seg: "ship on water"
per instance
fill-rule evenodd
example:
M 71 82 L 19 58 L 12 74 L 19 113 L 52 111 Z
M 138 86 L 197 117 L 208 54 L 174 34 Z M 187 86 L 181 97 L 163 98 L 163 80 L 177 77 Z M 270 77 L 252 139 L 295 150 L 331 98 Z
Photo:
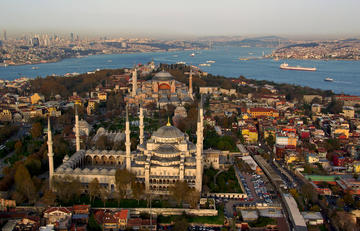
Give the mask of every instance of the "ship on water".
M 307 71 L 315 71 L 318 70 L 314 67 L 308 67 L 294 66 L 290 66 L 286 63 L 284 63 L 280 65 L 280 69 L 288 70 L 292 70 Z
M 329 77 L 328 77 L 323 80 L 329 82 L 334 82 L 334 79 L 333 79 Z

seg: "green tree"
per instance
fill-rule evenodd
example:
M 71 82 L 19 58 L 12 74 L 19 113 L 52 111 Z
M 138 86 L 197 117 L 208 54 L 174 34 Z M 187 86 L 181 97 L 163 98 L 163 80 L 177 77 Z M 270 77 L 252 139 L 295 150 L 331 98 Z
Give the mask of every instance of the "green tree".
M 275 139 L 273 135 L 271 134 L 266 138 L 266 142 L 272 149 L 275 143 Z
M 92 231 L 100 231 L 102 230 L 101 226 L 97 223 L 93 213 L 92 213 L 89 219 L 88 225 L 87 226 L 87 230 Z

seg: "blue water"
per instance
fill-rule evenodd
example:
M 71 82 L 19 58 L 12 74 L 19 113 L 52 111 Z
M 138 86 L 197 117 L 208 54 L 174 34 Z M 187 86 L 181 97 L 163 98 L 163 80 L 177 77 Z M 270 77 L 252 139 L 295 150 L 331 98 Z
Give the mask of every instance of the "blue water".
M 98 55 L 81 58 L 76 58 L 66 59 L 56 63 L 52 63 L 32 65 L 0 67 L 0 79 L 5 79 L 12 80 L 24 76 L 33 78 L 39 76 L 44 77 L 52 74 L 61 75 L 74 72 L 83 73 L 89 71 L 93 71 L 97 69 L 131 67 L 136 63 L 146 63 L 154 59 L 155 63 L 175 63 L 181 61 L 194 65 L 198 65 L 209 60 L 217 61 L 210 67 L 201 67 L 201 69 L 215 75 L 222 75 L 228 77 L 237 77 L 242 75 L 248 78 L 273 81 L 281 83 L 289 83 L 316 88 L 327 89 L 333 90 L 336 93 L 342 93 L 360 95 L 360 61 L 344 61 L 332 60 L 328 61 L 318 60 L 287 60 L 288 65 L 311 67 L 315 66 L 318 70 L 314 72 L 280 70 L 279 66 L 283 61 L 275 61 L 271 59 L 260 59 L 243 61 L 238 58 L 259 57 L 264 53 L 266 54 L 271 53 L 272 49 L 266 48 L 219 47 L 213 49 L 197 51 L 194 57 L 189 56 L 193 51 L 164 52 L 154 53 L 121 54 L 105 55 Z M 325 77 L 333 78 L 335 82 L 324 82 Z M 40 69 L 32 70 L 32 66 L 36 66 Z

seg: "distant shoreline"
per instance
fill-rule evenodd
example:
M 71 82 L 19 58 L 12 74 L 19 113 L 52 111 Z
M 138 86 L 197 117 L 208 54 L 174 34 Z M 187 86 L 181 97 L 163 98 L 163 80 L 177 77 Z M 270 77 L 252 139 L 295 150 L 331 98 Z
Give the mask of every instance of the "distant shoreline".
M 130 52 L 110 53 L 102 53 L 92 54 L 81 56 L 75 56 L 62 58 L 54 60 L 50 60 L 46 62 L 41 62 L 28 63 L 8 64 L 5 66 L 6 64 L 1 62 L 0 67 L 4 67 L 4 68 L 12 66 L 22 66 L 35 65 L 42 64 L 55 63 L 60 62 L 66 59 L 77 58 L 82 58 L 90 56 L 101 55 L 107 55 L 126 54 L 130 54 L 149 53 L 157 53 L 162 52 L 166 53 L 168 52 L 187 51 L 191 51 L 195 50 L 195 48 L 191 48 L 193 49 L 187 49 L 169 50 L 164 50 L 158 51 L 160 50 L 150 51 L 146 51 Z M 212 48 L 203 48 L 201 49 L 196 47 L 196 50 L 208 50 Z
M 283 60 L 303 60 L 318 61 L 316 60 L 321 61 L 360 61 L 360 59 L 340 59 L 336 58 L 320 59 L 313 59 L 297 58 L 278 58 L 278 61 Z M 272 56 L 269 56 L 269 59 L 273 59 L 276 60 L 276 58 Z

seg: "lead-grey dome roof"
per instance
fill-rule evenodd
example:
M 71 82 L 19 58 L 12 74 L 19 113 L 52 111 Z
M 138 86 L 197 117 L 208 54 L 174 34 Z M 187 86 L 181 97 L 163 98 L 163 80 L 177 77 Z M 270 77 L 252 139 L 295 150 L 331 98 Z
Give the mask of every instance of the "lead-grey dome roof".
M 156 153 L 163 154 L 175 154 L 180 152 L 177 148 L 172 145 L 167 144 L 163 144 L 161 145 L 156 149 L 155 150 Z
M 184 137 L 184 133 L 183 133 L 177 128 L 168 124 L 168 125 L 160 127 L 158 130 L 153 133 L 153 136 L 159 138 L 180 138 Z
M 162 71 L 156 74 L 155 75 L 153 79 L 156 80 L 164 81 L 167 80 L 171 80 L 175 78 L 168 72 Z

